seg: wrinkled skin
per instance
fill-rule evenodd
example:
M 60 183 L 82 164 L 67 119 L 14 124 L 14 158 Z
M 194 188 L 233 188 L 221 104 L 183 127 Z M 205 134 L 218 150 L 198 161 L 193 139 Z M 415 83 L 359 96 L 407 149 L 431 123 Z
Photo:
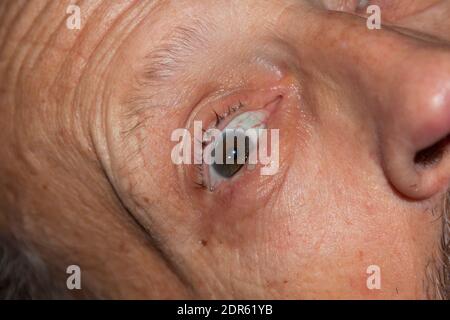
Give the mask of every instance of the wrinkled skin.
M 443 140 L 450 132 L 450 1 L 418 0 L 415 7 L 405 0 L 371 2 L 381 6 L 384 27 L 380 30 L 367 30 L 365 12 L 350 1 L 271 0 L 207 1 L 86 1 L 82 3 L 82 30 L 68 30 L 65 25 L 67 1 L 3 1 L 0 5 L 0 121 L 3 145 L 0 160 L 0 224 L 2 232 L 12 234 L 32 245 L 47 263 L 56 282 L 65 283 L 67 265 L 74 264 L 81 266 L 83 290 L 75 295 L 115 298 L 392 298 L 422 299 L 436 296 L 431 267 L 439 260 L 443 223 L 443 205 L 450 178 L 450 155 L 444 152 L 419 164 L 415 154 Z M 172 130 L 185 127 L 193 115 L 207 121 L 214 117 L 213 111 L 239 101 L 254 109 L 269 102 L 275 96 L 282 97 L 266 126 L 280 129 L 280 169 L 274 176 L 261 176 L 258 170 L 244 171 L 212 192 L 197 187 L 192 180 L 193 165 L 175 165 L 171 160 Z M 169 59 L 166 72 L 155 72 L 155 50 L 176 31 L 202 29 L 203 35 L 181 46 L 182 66 L 171 69 Z M 366 285 L 369 265 L 381 267 L 381 290 L 369 290 Z

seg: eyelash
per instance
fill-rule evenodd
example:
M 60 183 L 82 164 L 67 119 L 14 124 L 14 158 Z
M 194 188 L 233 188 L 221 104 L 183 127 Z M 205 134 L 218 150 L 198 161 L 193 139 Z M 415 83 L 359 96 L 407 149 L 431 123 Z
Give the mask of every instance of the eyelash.
M 231 106 L 228 107 L 227 111 L 222 114 L 218 114 L 214 109 L 213 112 L 215 115 L 216 119 L 214 125 L 208 128 L 216 128 L 232 115 L 241 109 L 245 107 L 245 106 L 240 100 L 237 105 Z M 205 180 L 205 176 L 204 172 L 205 168 L 204 162 L 200 164 L 196 164 L 194 165 L 196 170 L 197 170 L 197 181 L 195 181 L 196 186 L 197 186 L 201 189 L 207 189 L 207 184 Z M 202 145 L 203 151 L 207 145 L 206 143 L 202 141 Z
M 214 109 L 213 111 L 216 117 L 216 121 L 214 126 L 212 127 L 216 128 L 227 118 L 234 113 L 235 113 L 243 107 L 245 106 L 243 104 L 240 100 L 239 103 L 237 106 L 229 106 L 226 112 L 221 115 L 219 115 Z

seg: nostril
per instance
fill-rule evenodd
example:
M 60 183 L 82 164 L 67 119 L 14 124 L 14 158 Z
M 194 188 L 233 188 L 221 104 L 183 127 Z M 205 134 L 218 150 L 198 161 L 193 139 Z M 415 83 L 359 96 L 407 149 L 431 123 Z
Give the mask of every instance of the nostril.
M 439 163 L 442 158 L 443 158 L 444 154 L 450 151 L 450 134 L 431 146 L 416 153 L 414 160 L 415 164 L 425 167 L 433 166 Z

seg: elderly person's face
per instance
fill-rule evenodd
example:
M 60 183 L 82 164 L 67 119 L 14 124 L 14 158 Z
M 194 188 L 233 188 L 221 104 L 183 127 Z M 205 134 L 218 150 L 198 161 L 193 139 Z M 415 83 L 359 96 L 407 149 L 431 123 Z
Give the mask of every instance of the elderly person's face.
M 66 28 L 66 1 L 3 1 L 1 5 L 0 97 L 3 150 L 1 157 L 1 224 L 3 232 L 10 233 L 38 251 L 54 278 L 65 284 L 65 268 L 73 263 L 81 267 L 84 294 L 103 297 L 126 298 L 411 298 L 437 297 L 444 292 L 444 263 L 445 198 L 450 176 L 450 157 L 447 153 L 450 125 L 450 1 L 370 0 L 381 8 L 382 30 L 367 28 L 366 9 L 355 0 L 191 1 L 84 1 L 81 6 L 81 31 Z M 224 130 L 239 116 L 246 126 L 260 125 L 267 129 L 279 129 L 278 149 L 271 145 L 274 174 L 262 175 L 263 164 L 241 166 L 174 163 L 173 156 L 179 141 L 171 136 L 175 129 L 184 128 L 193 134 L 195 120 L 206 129 Z M 379 266 L 381 288 L 368 287 L 373 266 Z M 203 150 L 209 142 L 199 141 Z

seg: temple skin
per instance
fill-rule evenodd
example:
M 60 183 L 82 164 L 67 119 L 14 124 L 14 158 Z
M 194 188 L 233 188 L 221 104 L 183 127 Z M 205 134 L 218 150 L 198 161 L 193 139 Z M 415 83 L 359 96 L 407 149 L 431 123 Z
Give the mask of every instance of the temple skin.
M 434 287 L 442 254 L 440 246 L 444 221 L 444 201 L 450 180 L 450 154 L 444 152 L 435 164 L 422 166 L 414 162 L 416 154 L 444 139 L 450 132 L 450 38 L 449 1 L 424 1 L 426 5 L 405 15 L 378 2 L 389 20 L 381 30 L 367 30 L 364 13 L 336 7 L 336 1 L 277 0 L 217 1 L 212 5 L 206 1 L 80 1 L 82 29 L 70 30 L 66 26 L 68 0 L 1 1 L 0 5 L 0 122 L 3 144 L 0 160 L 0 232 L 13 235 L 35 249 L 47 264 L 55 282 L 66 283 L 66 266 L 74 264 L 81 266 L 83 290 L 71 292 L 75 297 L 135 298 L 287 298 L 419 299 L 440 297 Z M 280 171 L 275 176 L 260 176 L 257 170 L 239 175 L 213 193 L 193 187 L 190 166 L 175 166 L 170 159 L 172 130 L 185 127 L 193 116 L 209 121 L 213 110 L 241 100 L 251 108 L 273 99 L 273 95 L 283 97 L 267 127 L 280 129 Z M 189 35 L 192 26 L 204 33 L 182 46 L 183 56 L 171 73 L 151 71 L 158 78 L 143 82 L 151 55 L 182 24 Z M 381 290 L 367 289 L 368 266 L 380 265 L 382 280 Z M 407 1 L 398 1 L 405 9 Z

